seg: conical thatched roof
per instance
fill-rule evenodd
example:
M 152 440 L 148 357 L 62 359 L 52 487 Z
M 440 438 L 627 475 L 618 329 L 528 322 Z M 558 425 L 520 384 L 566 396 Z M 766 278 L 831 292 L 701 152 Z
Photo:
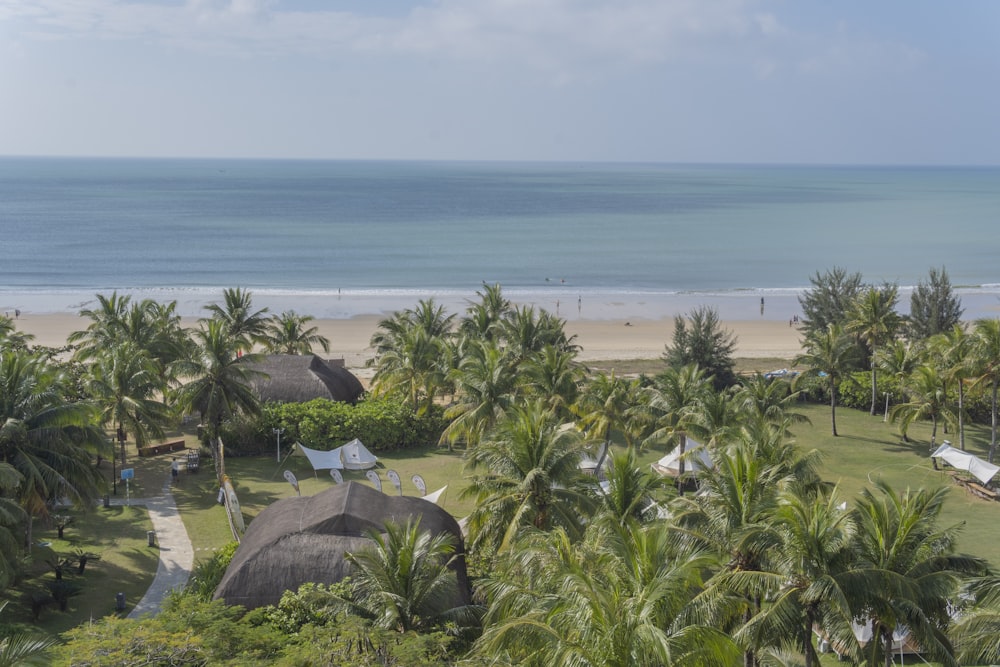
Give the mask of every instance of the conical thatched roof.
M 254 379 L 254 387 L 263 402 L 304 402 L 318 398 L 322 398 L 351 403 L 356 402 L 365 389 L 358 378 L 340 365 L 313 355 L 268 355 L 260 362 L 253 365 L 254 369 L 264 372 L 267 376 Z
M 350 573 L 350 565 L 343 557 L 345 553 L 360 551 L 373 543 L 365 535 L 369 529 L 382 530 L 386 521 L 404 523 L 411 517 L 419 518 L 421 528 L 434 534 L 451 533 L 456 539 L 456 554 L 465 555 L 460 528 L 454 518 L 441 508 L 418 497 L 386 495 L 364 484 L 349 482 L 328 489 L 311 497 L 294 497 L 277 501 L 258 515 L 250 525 L 215 593 L 215 598 L 250 609 L 278 602 L 285 590 L 297 590 L 301 584 L 309 582 L 329 584 L 339 581 Z M 471 599 L 464 558 L 459 556 L 452 565 L 458 577 L 459 594 L 454 606 L 470 604 Z

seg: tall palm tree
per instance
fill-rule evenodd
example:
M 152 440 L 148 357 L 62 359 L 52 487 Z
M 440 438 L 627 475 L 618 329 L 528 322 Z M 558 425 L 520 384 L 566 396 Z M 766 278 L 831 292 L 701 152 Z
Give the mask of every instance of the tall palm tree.
M 211 319 L 203 322 L 201 327 L 193 333 L 198 347 L 196 356 L 178 364 L 178 375 L 187 381 L 176 390 L 175 400 L 182 408 L 200 411 L 212 448 L 218 482 L 222 483 L 225 473 L 224 452 L 219 439 L 219 433 L 222 423 L 236 413 L 257 414 L 260 408 L 260 402 L 251 385 L 253 379 L 264 374 L 251 368 L 250 364 L 259 360 L 259 355 L 240 355 L 244 343 L 230 336 L 227 324 L 221 320 Z
M 870 286 L 863 291 L 855 301 L 849 315 L 847 331 L 856 335 L 867 345 L 869 353 L 869 363 L 871 375 L 871 399 L 870 414 L 875 415 L 877 400 L 877 384 L 876 371 L 878 367 L 876 360 L 881 346 L 895 337 L 903 322 L 902 317 L 896 312 L 895 307 L 898 300 L 898 287 L 894 285 L 886 285 L 881 288 Z
M 584 368 L 575 361 L 575 353 L 559 349 L 549 344 L 539 352 L 526 360 L 520 367 L 520 374 L 527 395 L 542 398 L 560 417 L 571 418 L 571 407 L 579 397 L 584 375 Z
M 259 340 L 265 333 L 266 329 L 268 308 L 254 310 L 251 291 L 239 287 L 224 289 L 222 304 L 215 303 L 206 305 L 205 309 L 211 313 L 211 318 L 222 322 L 227 335 L 234 340 L 239 352 L 246 352 L 251 350 L 255 342 Z
M 602 456 L 597 463 L 598 476 L 600 474 L 615 431 L 621 433 L 628 447 L 632 447 L 633 437 L 637 432 L 636 409 L 639 402 L 639 381 L 620 379 L 613 372 L 610 374 L 598 373 L 587 381 L 582 392 L 572 410 L 578 417 L 577 424 L 584 432 L 603 439 Z
M 946 385 L 934 366 L 926 364 L 918 367 L 905 387 L 907 401 L 893 406 L 889 415 L 891 422 L 899 422 L 901 435 L 908 441 L 908 429 L 916 421 L 929 418 L 932 423 L 932 431 L 930 443 L 930 451 L 934 451 L 936 444 L 936 437 L 939 420 L 949 424 L 955 424 L 957 420 L 956 412 L 947 399 Z
M 847 376 L 857 360 L 858 350 L 854 340 L 846 334 L 839 325 L 830 325 L 825 329 L 806 336 L 804 344 L 805 352 L 794 359 L 794 365 L 806 365 L 809 370 L 800 378 L 810 376 L 825 377 L 830 396 L 832 435 L 838 436 L 836 422 L 837 390 L 842 379 Z
M 422 413 L 429 411 L 439 391 L 443 390 L 447 380 L 446 368 L 442 361 L 446 356 L 443 338 L 433 336 L 422 327 L 410 327 L 398 334 L 393 347 L 388 349 L 378 356 L 372 386 L 376 393 L 402 395 L 410 402 L 415 412 Z
M 478 303 L 474 303 L 469 306 L 459 325 L 459 332 L 474 339 L 486 341 L 493 341 L 499 334 L 497 330 L 500 326 L 503 319 L 510 311 L 512 307 L 511 302 L 503 296 L 500 284 L 489 285 L 484 283 L 482 290 L 475 292 L 480 299 Z
M 881 371 L 885 373 L 893 379 L 896 386 L 900 388 L 898 396 L 902 399 L 902 389 L 917 367 L 926 362 L 926 350 L 922 343 L 910 341 L 894 340 L 881 348 L 876 360 Z
M 971 580 L 966 586 L 962 594 L 962 598 L 971 599 L 973 603 L 964 606 L 952 630 L 952 636 L 955 646 L 957 658 L 962 665 L 976 665 L 995 664 L 1000 662 L 1000 587 L 1000 578 L 993 575 Z
M 850 514 L 839 507 L 834 494 L 803 494 L 786 489 L 779 497 L 779 504 L 774 516 L 782 540 L 768 571 L 727 573 L 719 578 L 717 585 L 731 587 L 746 595 L 766 597 L 769 601 L 736 634 L 737 642 L 762 648 L 770 646 L 780 650 L 790 644 L 803 653 L 805 667 L 819 665 L 819 659 L 813 642 L 814 630 L 819 626 L 838 648 L 838 653 L 858 661 L 862 654 L 852 628 L 854 610 L 849 602 L 857 596 L 857 580 L 846 576 L 852 566 L 852 542 L 855 530 Z
M 85 361 L 95 356 L 102 351 L 108 349 L 121 340 L 132 298 L 127 295 L 119 296 L 115 290 L 110 296 L 97 294 L 98 308 L 80 310 L 79 316 L 89 318 L 91 322 L 86 329 L 70 333 L 66 340 L 71 344 L 80 344 L 73 357 L 81 361 Z
M 972 351 L 979 378 L 977 382 L 986 383 L 991 387 L 991 439 L 988 459 L 991 463 L 994 458 L 997 446 L 998 426 L 998 386 L 1000 386 L 1000 319 L 978 319 L 974 325 L 973 334 Z
M 712 378 L 707 376 L 696 364 L 691 364 L 678 368 L 669 368 L 654 379 L 654 385 L 645 390 L 646 401 L 643 407 L 652 430 L 643 443 L 663 443 L 677 440 L 680 457 L 678 468 L 678 483 L 681 483 L 685 470 L 685 453 L 688 433 L 698 420 L 698 410 L 701 403 L 712 389 Z
M 463 440 L 473 448 L 482 438 L 515 403 L 518 397 L 516 392 L 517 378 L 512 360 L 494 345 L 484 342 L 472 342 L 458 368 L 450 373 L 456 388 L 456 402 L 446 410 L 445 416 L 452 420 L 443 432 L 441 440 L 450 444 Z
M 469 517 L 469 531 L 474 547 L 484 546 L 501 550 L 508 548 L 521 527 L 528 526 L 542 530 L 560 526 L 576 536 L 582 533 L 582 517 L 589 513 L 593 503 L 583 486 L 584 482 L 578 466 L 584 451 L 577 430 L 564 428 L 542 404 L 537 402 L 512 409 L 505 419 L 501 420 L 492 436 L 469 452 L 467 467 L 475 472 L 463 496 L 475 498 L 477 505 Z
M 86 390 L 100 408 L 100 423 L 116 428 L 123 450 L 124 463 L 124 444 L 128 434 L 133 435 L 137 448 L 146 445 L 150 439 L 163 437 L 164 427 L 171 415 L 168 407 L 161 399 L 166 388 L 155 364 L 144 350 L 139 349 L 132 342 L 124 342 L 107 350 L 99 356 L 89 370 L 89 376 L 86 381 Z
M 801 392 L 792 390 L 791 384 L 787 381 L 779 378 L 767 378 L 758 372 L 742 381 L 734 396 L 734 401 L 743 414 L 752 415 L 771 423 L 778 424 L 788 422 L 793 424 L 810 423 L 808 417 L 790 410 L 799 397 Z
M 852 575 L 857 581 L 847 584 L 857 593 L 853 601 L 856 616 L 872 628 L 872 641 L 865 647 L 866 663 L 871 667 L 892 667 L 892 636 L 897 627 L 905 626 L 917 641 L 927 657 L 957 666 L 947 632 L 951 621 L 950 607 L 966 578 L 986 573 L 986 563 L 979 558 L 954 553 L 958 526 L 940 529 L 937 524 L 948 489 L 897 492 L 880 477 L 873 488 L 864 488 L 853 512 L 858 534 L 855 543 L 855 562 Z
M 374 546 L 361 551 L 344 555 L 355 568 L 352 578 L 353 597 L 356 604 L 381 627 L 401 632 L 429 630 L 470 610 L 453 606 L 459 595 L 457 575 L 448 567 L 456 556 L 454 537 L 446 533 L 435 535 L 419 529 L 419 520 L 408 519 L 405 525 L 387 521 L 383 530 L 370 530 L 367 534 Z
M 27 517 L 23 510 L 11 496 L 15 495 L 24 477 L 10 464 L 0 462 L 0 592 L 6 589 L 15 576 L 17 559 L 20 549 L 20 541 L 15 535 L 16 529 Z
M 930 338 L 929 347 L 934 353 L 935 361 L 947 386 L 953 382 L 957 388 L 958 396 L 956 414 L 960 449 L 965 452 L 965 382 L 973 376 L 973 361 L 971 351 L 972 337 L 967 334 L 963 324 L 956 324 L 953 328 Z
M 31 517 L 48 515 L 50 500 L 67 496 L 83 506 L 98 498 L 105 485 L 91 458 L 91 451 L 106 451 L 107 443 L 103 433 L 93 425 L 95 410 L 91 403 L 67 400 L 63 374 L 44 357 L 29 354 L 21 350 L 2 350 L 0 354 L 0 462 L 12 466 L 23 478 L 17 489 L 18 500 L 29 516 L 29 545 Z
M 610 520 L 623 525 L 630 522 L 641 524 L 658 518 L 660 505 L 670 498 L 673 487 L 665 477 L 654 474 L 646 468 L 639 468 L 634 447 L 611 455 L 606 486 L 602 485 L 598 498 L 600 504 L 595 516 L 597 520 Z
M 304 355 L 312 353 L 314 345 L 318 345 L 324 352 L 328 353 L 330 349 L 330 343 L 328 339 L 320 334 L 317 326 L 308 326 L 315 318 L 309 315 L 299 315 L 293 311 L 285 311 L 279 316 L 275 316 L 266 321 L 263 332 L 260 337 L 266 352 L 272 354 Z
M 551 534 L 533 536 L 529 543 L 508 553 L 482 587 L 490 603 L 482 636 L 477 642 L 472 653 L 503 664 L 629 667 L 636 665 L 731 665 L 738 651 L 726 634 L 690 618 L 687 609 L 702 585 L 702 573 L 714 563 L 705 553 L 678 547 L 665 524 L 622 527 L 613 522 L 591 524 L 582 545 L 574 543 L 565 531 L 558 529 Z

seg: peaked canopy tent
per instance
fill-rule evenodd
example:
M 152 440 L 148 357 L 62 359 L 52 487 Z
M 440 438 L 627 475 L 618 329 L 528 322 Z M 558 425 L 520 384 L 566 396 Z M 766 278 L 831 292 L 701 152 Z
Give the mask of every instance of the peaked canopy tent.
M 931 454 L 931 458 L 940 458 L 953 467 L 970 473 L 984 484 L 988 482 L 1000 471 L 1000 467 L 983 460 L 973 455 L 955 448 L 945 442 L 935 452 Z
M 300 443 L 296 443 L 296 452 L 306 457 L 312 465 L 315 471 L 332 469 L 343 470 L 364 470 L 374 467 L 377 462 L 377 457 L 373 454 L 356 438 L 340 447 L 327 451 L 313 449 L 306 447 Z
M 687 443 L 684 454 L 685 472 L 696 472 L 701 470 L 714 468 L 711 457 L 706 447 L 689 437 Z M 679 465 L 681 456 L 679 446 L 657 461 L 651 464 L 652 469 L 661 475 L 675 477 L 679 475 Z

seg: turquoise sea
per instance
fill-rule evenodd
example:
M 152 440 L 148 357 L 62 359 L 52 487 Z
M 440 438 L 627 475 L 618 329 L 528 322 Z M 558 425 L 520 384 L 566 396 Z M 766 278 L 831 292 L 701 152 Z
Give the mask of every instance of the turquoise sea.
M 783 319 L 813 273 L 835 266 L 861 272 L 869 282 L 893 281 L 906 288 L 925 278 L 931 266 L 946 266 L 952 280 L 987 310 L 1000 293 L 1000 168 L 791 166 L 720 166 L 617 164 L 30 158 L 0 158 L 0 308 L 46 311 L 71 310 L 112 289 L 177 299 L 191 310 L 233 285 L 321 316 L 340 316 L 404 307 L 427 295 L 458 302 L 485 282 L 498 282 L 517 300 L 550 306 L 559 301 L 565 314 L 584 315 L 582 306 L 628 304 L 639 315 L 652 304 L 739 303 L 752 316 L 760 297 L 782 304 L 772 315 Z

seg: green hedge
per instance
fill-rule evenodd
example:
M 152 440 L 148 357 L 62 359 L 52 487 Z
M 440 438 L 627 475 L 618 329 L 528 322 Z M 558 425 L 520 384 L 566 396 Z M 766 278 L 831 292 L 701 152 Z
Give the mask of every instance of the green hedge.
M 437 442 L 446 424 L 440 409 L 433 410 L 429 415 L 417 416 L 407 404 L 388 398 L 369 398 L 354 405 L 322 399 L 318 399 L 305 403 L 265 404 L 259 417 L 224 423 L 222 435 L 228 453 L 238 456 L 267 454 L 274 450 L 276 438 L 272 429 L 282 428 L 282 444 L 299 442 L 313 449 L 329 450 L 358 437 L 372 452 L 426 445 Z

